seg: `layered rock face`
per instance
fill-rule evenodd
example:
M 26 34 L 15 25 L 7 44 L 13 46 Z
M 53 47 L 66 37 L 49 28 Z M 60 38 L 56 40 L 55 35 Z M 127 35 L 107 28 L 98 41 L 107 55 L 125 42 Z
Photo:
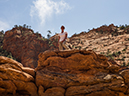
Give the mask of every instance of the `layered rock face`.
M 17 63 L 19 62 L 13 60 L 6 57 L 0 56 L 0 96 L 38 96 L 37 92 L 37 88 L 34 82 L 35 81 L 34 76 L 35 78 L 35 73 L 34 69 L 26 67 L 22 67 L 24 66 L 20 63 Z
M 115 61 L 116 63 L 122 66 L 128 66 L 129 64 L 129 58 L 128 60 L 129 56 L 129 25 L 127 28 L 123 29 L 117 27 L 112 24 L 108 26 L 102 26 L 96 29 L 90 30 L 89 32 L 85 33 L 83 32 L 77 35 L 73 35 L 67 43 L 73 47 L 73 49 L 79 49 L 92 50 L 96 52 L 98 54 L 102 54 L 108 57 L 108 59 Z
M 56 40 L 51 41 L 51 40 L 46 39 L 41 36 L 41 34 L 33 33 L 34 32 L 30 29 L 24 28 L 20 27 L 22 28 L 14 28 L 11 30 L 6 32 L 4 37 L 3 48 L 4 49 L 12 53 L 12 55 L 18 59 L 23 65 L 27 67 L 36 68 L 37 66 L 38 55 L 40 52 L 44 52 L 46 50 L 50 49 L 55 50 L 53 49 L 58 49 L 58 45 Z
M 128 91 L 129 85 L 129 80 L 128 82 L 129 76 L 129 71 L 128 69 L 124 70 L 120 70 L 120 68 L 118 65 L 114 65 L 110 62 L 108 60 L 105 56 L 101 55 L 97 55 L 95 52 L 88 50 L 90 51 L 78 50 L 74 50 L 70 51 L 45 51 L 44 53 L 40 53 L 39 56 L 38 67 L 34 70 L 36 70 L 36 84 L 38 88 L 38 92 L 39 96 L 128 96 L 129 94 L 129 89 Z

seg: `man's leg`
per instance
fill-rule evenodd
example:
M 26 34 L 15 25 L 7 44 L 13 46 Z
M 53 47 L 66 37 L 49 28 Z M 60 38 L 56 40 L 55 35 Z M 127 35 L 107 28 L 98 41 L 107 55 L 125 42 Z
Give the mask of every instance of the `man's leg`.
M 59 50 L 63 50 L 63 47 L 61 42 L 59 42 Z
M 65 44 L 65 40 L 62 44 L 65 49 L 69 50 L 70 48 Z

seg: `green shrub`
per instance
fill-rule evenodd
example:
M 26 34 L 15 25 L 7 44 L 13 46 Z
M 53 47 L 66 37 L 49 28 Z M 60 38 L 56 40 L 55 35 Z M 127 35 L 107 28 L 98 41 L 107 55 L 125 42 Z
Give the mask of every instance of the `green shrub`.
M 124 61 L 124 58 L 120 59 L 123 61 Z
M 123 66 L 127 65 L 125 64 L 127 63 L 123 62 Z
M 125 29 L 125 26 L 123 25 L 118 28 L 122 29 L 120 30 Z
M 120 55 L 121 54 L 120 50 L 119 52 L 113 52 L 113 54 L 112 55 L 116 57 Z
M 128 64 L 125 66 L 129 66 L 129 61 Z
M 79 47 L 75 46 L 75 50 L 76 49 Z
M 121 51 L 118 51 L 119 56 L 121 53 Z
M 103 54 L 103 52 L 100 52 L 100 54 Z
M 81 46 L 78 46 L 79 50 L 81 49 Z
M 122 51 L 126 51 L 126 48 L 122 50 Z
M 88 47 L 83 48 L 86 50 Z
M 114 60 L 114 58 L 111 54 L 109 59 L 111 60 Z

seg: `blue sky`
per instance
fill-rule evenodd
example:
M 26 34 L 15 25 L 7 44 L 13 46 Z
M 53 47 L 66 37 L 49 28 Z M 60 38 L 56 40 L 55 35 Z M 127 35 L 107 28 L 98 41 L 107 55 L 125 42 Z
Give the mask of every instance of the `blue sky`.
M 51 35 L 53 35 L 60 32 L 60 26 L 63 25 L 66 27 L 66 31 L 67 31 L 69 35 L 68 34 L 69 37 L 75 33 L 79 33 L 83 31 L 88 31 L 88 29 L 96 28 L 106 24 L 107 25 L 111 24 L 112 23 L 115 25 L 123 25 L 128 24 L 129 26 L 129 8 L 128 3 L 129 5 L 129 0 L 0 0 L 0 30 L 4 30 L 5 31 L 9 30 L 15 25 L 21 25 L 25 24 L 31 26 L 31 27 L 36 33 L 37 31 L 42 34 L 42 36 L 47 36 L 47 31 L 50 30 L 53 34 Z

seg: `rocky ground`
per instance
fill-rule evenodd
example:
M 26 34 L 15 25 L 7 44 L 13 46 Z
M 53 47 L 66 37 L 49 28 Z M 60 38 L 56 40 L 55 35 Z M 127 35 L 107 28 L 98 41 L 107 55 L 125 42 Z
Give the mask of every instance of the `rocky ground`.
M 71 37 L 70 38 L 67 43 L 74 49 L 78 49 L 82 50 L 80 49 L 92 50 L 96 52 L 98 54 L 102 54 L 108 57 L 110 61 L 111 60 L 115 61 L 118 64 L 122 66 L 128 66 L 129 64 L 129 26 L 126 28 L 122 29 L 118 27 L 117 27 L 112 24 L 112 25 L 107 26 L 103 26 L 99 28 L 91 30 L 87 33 L 85 33 L 83 32 L 77 35 L 75 35 Z

